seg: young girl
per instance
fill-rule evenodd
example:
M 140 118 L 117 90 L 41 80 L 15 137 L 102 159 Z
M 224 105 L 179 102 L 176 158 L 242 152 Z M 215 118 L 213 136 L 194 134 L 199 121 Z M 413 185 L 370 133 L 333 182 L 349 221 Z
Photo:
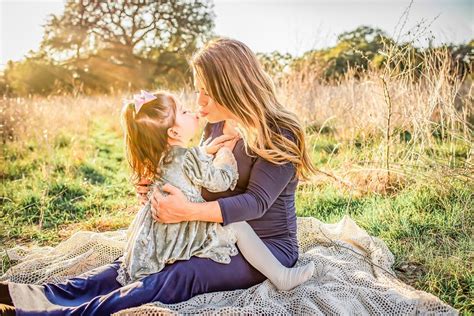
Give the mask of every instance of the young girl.
M 198 116 L 183 109 L 174 96 L 166 92 L 150 93 L 143 91 L 134 100 L 123 108 L 123 120 L 128 160 L 136 177 L 157 179 L 152 187 L 159 190 L 166 182 L 181 189 L 191 202 L 204 202 L 200 192 L 202 186 L 213 192 L 219 192 L 234 188 L 238 179 L 237 164 L 230 149 L 207 142 L 201 147 L 186 148 L 187 144 L 198 130 Z M 153 273 L 159 272 L 166 265 L 178 260 L 188 260 L 193 256 L 209 258 L 217 262 L 225 264 L 230 262 L 230 257 L 238 253 L 235 242 L 248 262 L 268 278 L 279 290 L 289 290 L 309 279 L 313 275 L 314 267 L 312 262 L 304 266 L 295 268 L 287 268 L 279 262 L 246 222 L 234 223 L 224 226 L 217 223 L 196 221 L 171 224 L 162 224 L 153 219 L 150 200 L 141 209 L 129 228 L 127 244 L 118 273 L 117 279 L 123 286 Z

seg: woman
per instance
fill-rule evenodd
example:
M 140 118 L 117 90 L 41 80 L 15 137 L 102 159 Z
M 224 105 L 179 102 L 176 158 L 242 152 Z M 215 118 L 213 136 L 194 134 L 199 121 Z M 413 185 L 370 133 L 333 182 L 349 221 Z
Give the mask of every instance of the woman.
M 238 165 L 239 179 L 235 190 L 219 193 L 201 192 L 207 203 L 189 203 L 179 190 L 171 186 L 165 186 L 164 190 L 170 194 L 165 197 L 155 193 L 153 198 L 154 218 L 163 223 L 199 220 L 227 224 L 240 221 L 247 221 L 279 261 L 287 267 L 293 266 L 299 257 L 296 236 L 295 190 L 299 179 L 314 171 L 306 151 L 303 131 L 295 116 L 283 108 L 276 99 L 274 87 L 269 77 L 265 74 L 252 51 L 238 40 L 219 39 L 210 42 L 193 57 L 192 64 L 201 116 L 206 117 L 209 122 L 204 131 L 203 139 L 236 133 L 234 123 L 240 127 L 243 137 L 236 142 L 233 151 Z M 9 289 L 18 314 L 71 314 L 108 314 L 127 308 L 150 302 L 175 303 L 184 301 L 200 293 L 248 288 L 266 279 L 239 254 L 231 258 L 230 264 L 220 264 L 208 259 L 195 257 L 166 266 L 163 270 L 122 288 L 116 280 L 119 261 L 103 266 L 59 284 L 28 285 L 10 284 Z

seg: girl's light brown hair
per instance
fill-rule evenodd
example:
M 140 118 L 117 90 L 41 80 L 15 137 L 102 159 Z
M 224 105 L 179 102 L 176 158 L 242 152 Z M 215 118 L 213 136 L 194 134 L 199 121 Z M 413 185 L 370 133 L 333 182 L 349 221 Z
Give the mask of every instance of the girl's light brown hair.
M 303 128 L 295 114 L 284 108 L 276 98 L 275 87 L 269 75 L 265 73 L 253 52 L 243 43 L 234 39 L 219 38 L 209 42 L 191 58 L 191 64 L 197 77 L 209 95 L 213 99 L 236 115 L 243 130 L 243 137 L 248 148 L 257 155 L 275 164 L 293 163 L 297 170 L 297 176 L 303 180 L 316 171 L 307 152 Z M 286 136 L 294 137 L 296 139 L 290 139 Z
M 159 168 L 160 164 L 166 157 L 169 149 L 167 129 L 174 125 L 176 116 L 177 103 L 173 96 L 166 92 L 161 91 L 154 94 L 157 98 L 146 103 L 136 112 L 133 102 L 125 105 L 122 111 L 122 123 L 124 131 L 127 160 L 133 172 L 133 177 L 136 182 L 142 178 L 153 179 L 159 177 Z

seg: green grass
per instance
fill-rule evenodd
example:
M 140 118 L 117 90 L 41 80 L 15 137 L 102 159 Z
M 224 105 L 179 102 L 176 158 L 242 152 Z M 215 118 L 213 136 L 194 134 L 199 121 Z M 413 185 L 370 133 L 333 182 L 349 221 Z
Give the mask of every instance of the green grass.
M 461 183 L 452 183 L 453 187 L 449 192 L 441 192 L 427 185 L 404 189 L 393 196 L 368 195 L 361 197 L 352 197 L 348 194 L 329 186 L 321 188 L 308 187 L 298 192 L 297 203 L 297 216 L 313 216 L 325 222 L 334 222 L 340 220 L 345 214 L 349 215 L 370 234 L 381 238 L 395 255 L 396 260 L 394 268 L 401 279 L 415 287 L 434 294 L 458 309 L 466 312 L 473 309 L 474 286 L 473 269 L 473 237 L 474 233 L 472 225 L 474 198 L 474 188 Z
M 133 217 L 137 206 L 124 155 L 121 134 L 112 123 L 92 123 L 86 135 L 71 135 L 64 131 L 46 144 L 31 142 L 21 143 L 17 142 L 7 143 L 3 150 L 4 163 L 0 170 L 2 181 L 0 189 L 0 244 L 5 248 L 21 244 L 54 245 L 79 230 L 104 231 L 127 227 Z M 340 186 L 329 178 L 317 184 L 300 186 L 297 193 L 297 204 L 298 216 L 313 216 L 325 222 L 335 222 L 347 214 L 372 235 L 381 238 L 396 256 L 395 269 L 400 278 L 416 288 L 430 292 L 466 314 L 473 310 L 474 287 L 473 268 L 473 223 L 474 187 L 471 183 L 455 178 L 443 178 L 442 185 L 433 180 L 439 177 L 435 174 L 432 181 L 408 179 L 402 189 L 382 195 L 376 191 L 360 194 Z M 345 163 L 371 160 L 378 145 L 374 142 L 340 142 L 328 133 L 311 139 L 312 157 L 319 168 L 344 171 Z M 443 151 L 450 152 L 449 147 L 440 147 L 431 149 L 433 157 L 439 157 Z M 456 157 L 467 155 L 465 147 L 460 146 Z M 9 262 L 2 258 L 2 272 L 9 267 Z M 402 148 L 396 148 L 396 153 L 401 155 Z
M 19 243 L 34 242 L 40 245 L 55 244 L 79 229 L 107 230 L 127 226 L 133 215 L 131 208 L 135 203 L 133 188 L 129 184 L 129 176 L 124 156 L 121 135 L 106 126 L 93 125 L 88 135 L 71 135 L 59 134 L 55 139 L 51 148 L 37 144 L 24 146 L 14 143 L 6 145 L 3 151 L 6 163 L 0 174 L 3 180 L 1 185 L 0 242 L 3 247 L 10 247 Z

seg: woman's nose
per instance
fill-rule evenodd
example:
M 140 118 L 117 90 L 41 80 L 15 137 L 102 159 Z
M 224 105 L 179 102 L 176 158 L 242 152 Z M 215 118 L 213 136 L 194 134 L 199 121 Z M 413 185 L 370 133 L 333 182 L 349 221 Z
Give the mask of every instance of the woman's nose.
M 204 107 L 206 104 L 206 103 L 202 101 L 204 101 L 202 97 L 198 96 L 197 101 L 197 102 L 200 107 Z

